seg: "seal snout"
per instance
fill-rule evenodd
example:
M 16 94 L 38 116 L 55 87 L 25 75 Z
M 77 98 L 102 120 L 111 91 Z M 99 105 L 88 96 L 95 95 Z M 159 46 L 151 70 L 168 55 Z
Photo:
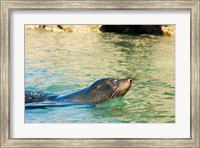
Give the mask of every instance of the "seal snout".
M 130 87 L 133 83 L 133 80 L 130 78 L 127 79 L 127 80 L 129 84 Z

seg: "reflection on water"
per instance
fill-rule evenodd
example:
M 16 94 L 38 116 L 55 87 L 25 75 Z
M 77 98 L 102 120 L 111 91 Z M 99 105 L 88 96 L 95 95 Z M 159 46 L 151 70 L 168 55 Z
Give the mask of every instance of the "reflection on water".
M 33 109 L 27 109 L 25 112 L 25 123 L 66 123 L 70 122 L 83 123 L 155 123 L 175 123 L 175 117 L 175 57 L 174 53 L 175 49 L 174 37 L 168 37 L 149 35 L 132 36 L 130 35 L 119 35 L 111 33 L 90 33 L 86 34 L 80 33 L 41 32 L 37 31 L 26 30 L 25 43 L 25 89 L 31 91 L 39 91 L 55 93 L 59 94 L 68 93 L 81 89 L 92 83 L 96 80 L 101 78 L 110 77 L 120 78 L 131 77 L 135 79 L 135 84 L 124 97 L 111 100 L 94 106 L 82 105 L 77 105 L 58 107 L 53 107 Z

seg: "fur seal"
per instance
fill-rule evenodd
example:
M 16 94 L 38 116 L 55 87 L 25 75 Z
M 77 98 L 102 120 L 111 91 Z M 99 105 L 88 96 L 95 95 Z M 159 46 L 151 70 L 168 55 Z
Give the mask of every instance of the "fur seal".
M 68 102 L 76 104 L 80 104 L 85 103 L 92 104 L 100 102 L 109 100 L 115 98 L 123 97 L 128 91 L 132 85 L 133 83 L 131 78 L 120 79 L 110 78 L 104 78 L 94 82 L 94 83 L 87 87 L 83 89 L 70 94 L 63 95 L 45 94 L 41 92 L 31 93 L 33 92 L 25 92 L 25 103 L 39 102 L 46 101 L 55 101 L 61 103 L 66 103 Z

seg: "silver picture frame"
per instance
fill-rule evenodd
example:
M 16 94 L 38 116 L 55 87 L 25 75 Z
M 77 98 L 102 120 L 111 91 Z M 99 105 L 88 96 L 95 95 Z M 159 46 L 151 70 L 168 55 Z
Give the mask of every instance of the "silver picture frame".
M 1 94 L 1 113 L 0 117 L 1 135 L 1 147 L 71 147 L 140 147 L 193 147 L 197 148 L 200 147 L 200 106 L 199 102 L 200 98 L 200 81 L 199 77 L 200 63 L 200 32 L 199 28 L 200 24 L 200 0 L 192 0 L 171 1 L 160 0 L 156 1 L 152 0 L 144 1 L 125 1 L 121 0 L 115 1 L 106 0 L 96 1 L 76 1 L 44 0 L 26 0 L 28 1 L 16 0 L 11 1 L 7 0 L 1 0 Z M 191 85 L 190 92 L 191 92 L 190 99 L 191 104 L 190 117 L 190 138 L 120 138 L 109 138 L 97 139 L 93 138 L 87 139 L 59 138 L 52 139 L 44 138 L 40 139 L 28 138 L 24 139 L 20 138 L 10 138 L 10 99 L 11 95 L 10 64 L 11 64 L 10 59 L 10 19 L 11 10 L 21 10 L 60 10 L 64 9 L 85 10 L 122 10 L 132 9 L 143 10 L 189 10 L 191 17 L 191 26 L 190 31 L 191 35 L 190 40 L 190 51 L 191 55 L 190 60 L 191 67 L 190 72 L 191 77 L 190 80 Z

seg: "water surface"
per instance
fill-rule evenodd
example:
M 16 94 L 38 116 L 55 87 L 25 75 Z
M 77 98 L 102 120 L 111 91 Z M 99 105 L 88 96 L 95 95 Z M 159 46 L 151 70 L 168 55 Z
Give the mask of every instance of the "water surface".
M 86 105 L 69 105 L 65 106 L 30 109 L 25 109 L 25 123 L 113 123 L 175 123 L 175 117 L 175 44 L 174 37 L 159 36 L 151 35 L 141 35 L 137 36 L 129 35 L 122 35 L 111 33 L 73 33 L 51 32 L 46 32 L 31 30 L 26 30 L 25 35 L 25 91 L 39 91 L 60 94 L 70 93 L 85 87 L 97 80 L 101 78 L 111 77 L 120 78 L 133 77 L 135 84 L 124 97 L 115 99 L 92 106 Z

